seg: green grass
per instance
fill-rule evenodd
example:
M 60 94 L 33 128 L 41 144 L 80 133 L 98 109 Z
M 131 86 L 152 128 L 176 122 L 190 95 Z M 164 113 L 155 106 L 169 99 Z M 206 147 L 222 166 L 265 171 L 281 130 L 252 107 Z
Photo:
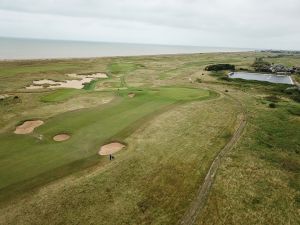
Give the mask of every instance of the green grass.
M 217 178 L 205 209 L 197 224 L 286 224 L 286 220 L 291 224 L 299 224 L 299 203 L 300 185 L 299 181 L 300 167 L 300 131 L 299 127 L 300 123 L 298 112 L 299 108 L 299 104 L 280 100 L 276 109 L 269 109 L 267 105 L 255 100 L 244 94 L 240 94 L 239 98 L 247 102 L 250 118 L 244 137 L 231 153 L 225 159 Z M 250 91 L 250 95 L 255 93 Z
M 140 69 L 138 68 L 143 68 L 144 66 L 140 64 L 130 63 L 113 63 L 107 66 L 109 67 L 107 69 L 110 73 L 115 74 L 126 74 L 135 70 Z
M 115 138 L 122 139 L 124 130 L 132 124 L 146 116 L 174 103 L 178 101 L 195 100 L 202 97 L 207 98 L 210 92 L 198 89 L 176 88 L 161 88 L 163 89 L 137 91 L 136 96 L 132 99 L 127 97 L 128 91 L 119 91 L 118 94 L 122 99 L 117 100 L 109 105 L 61 114 L 53 118 L 48 119 L 44 125 L 36 129 L 35 134 L 31 135 L 26 135 L 4 134 L 0 135 L 1 149 L 0 156 L 1 160 L 0 167 L 0 189 L 8 186 L 33 177 L 50 170 L 94 155 L 96 157 L 98 149 L 102 144 L 110 139 Z M 61 143 L 55 143 L 51 138 L 58 133 L 63 133 L 65 132 L 72 134 L 71 140 Z M 36 138 L 38 133 L 44 136 L 41 142 Z M 49 99 L 53 101 L 59 100 L 53 94 Z M 10 152 L 5 150 L 10 148 Z M 173 98 L 174 93 L 177 97 Z M 127 136 L 127 132 L 123 135 Z M 134 92 L 134 90 L 129 91 Z
M 235 122 L 235 117 L 239 111 L 238 107 L 228 97 L 211 103 L 197 101 L 179 106 L 161 114 L 143 125 L 139 129 L 124 140 L 129 144 L 127 149 L 116 155 L 116 159 L 110 163 L 105 157 L 107 164 L 103 167 L 99 166 L 92 170 L 84 172 L 53 186 L 43 190 L 36 197 L 31 197 L 28 203 L 21 204 L 22 200 L 9 211 L 3 210 L 5 217 L 0 216 L 0 220 L 7 224 L 19 223 L 26 224 L 33 224 L 48 223 L 55 224 L 84 223 L 93 224 L 101 220 L 101 224 L 176 224 L 184 212 L 198 187 L 198 183 L 203 181 L 208 166 L 215 155 L 227 141 L 229 137 L 223 138 L 223 131 L 231 129 Z M 24 204 L 30 212 L 25 215 L 24 210 Z M 41 205 L 38 201 L 46 203 Z M 219 117 L 220 113 L 225 117 Z
M 97 82 L 100 80 L 92 80 L 92 81 L 84 85 L 83 89 L 86 90 L 94 90 L 97 85 Z
M 28 73 L 33 74 L 43 73 L 60 72 L 75 70 L 79 68 L 80 67 L 75 64 L 67 62 L 62 62 L 52 61 L 54 62 L 46 63 L 48 62 L 32 63 L 28 62 L 28 63 L 24 62 L 22 66 L 16 66 L 14 62 L 4 64 L 1 68 L 0 77 L 6 77 L 20 75 Z
M 300 105 L 299 104 L 297 105 L 292 105 L 286 109 L 288 110 L 287 111 L 291 113 L 291 114 L 296 116 L 300 116 Z
M 173 88 L 169 87 L 171 88 L 165 88 L 160 90 L 158 93 L 159 96 L 167 98 L 172 100 L 179 101 L 186 101 L 196 99 L 200 97 L 201 96 L 201 98 L 210 96 L 209 95 L 209 92 L 206 90 L 192 89 L 188 88 L 184 89 L 180 89 L 180 91 L 179 92 L 177 88 Z M 200 93 L 200 96 L 199 95 Z
M 208 64 L 225 63 L 233 64 L 238 68 L 250 68 L 256 57 L 262 57 L 271 62 L 299 66 L 299 56 L 252 52 L 239 53 L 215 53 L 203 54 L 85 59 L 0 62 L 0 93 L 19 97 L 17 101 L 8 100 L 0 104 L 0 200 L 0 224 L 100 224 L 147 224 L 178 224 L 180 220 L 194 198 L 214 157 L 231 137 L 235 129 L 236 116 L 241 112 L 241 106 L 228 95 L 243 102 L 249 119 L 241 139 L 222 161 L 205 208 L 195 224 L 299 224 L 300 175 L 299 146 L 299 91 L 286 89 L 290 86 L 251 81 L 223 79 L 224 74 L 210 74 L 203 70 Z M 35 80 L 45 79 L 66 80 L 66 73 L 87 73 L 91 71 L 102 71 L 109 74 L 109 79 L 85 85 L 87 90 L 24 90 Z M 99 157 L 97 153 L 101 145 L 112 140 L 126 143 L 128 147 L 115 155 L 116 159 L 110 163 L 107 157 Z M 28 135 L 16 135 L 12 133 L 18 122 L 38 117 L 46 123 Z M 71 133 L 71 139 L 58 144 L 52 140 L 53 135 L 62 132 Z M 207 101 L 198 101 L 214 98 L 219 94 L 205 89 L 220 92 L 220 98 Z M 276 108 L 269 108 L 270 102 L 276 102 Z M 191 82 L 190 77 L 194 81 L 201 78 L 201 83 Z M 127 97 L 130 92 L 135 94 L 134 98 Z M 37 138 L 42 133 L 43 141 Z
M 79 94 L 83 92 L 82 90 L 72 89 L 58 89 L 60 90 L 56 90 L 49 94 L 47 94 L 41 97 L 41 101 L 44 102 L 60 102 L 75 96 L 75 95 Z

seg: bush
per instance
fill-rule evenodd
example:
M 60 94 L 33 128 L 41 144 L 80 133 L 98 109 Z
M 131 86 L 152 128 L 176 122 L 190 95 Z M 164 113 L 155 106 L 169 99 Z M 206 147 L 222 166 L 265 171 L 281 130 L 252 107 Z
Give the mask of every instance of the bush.
M 255 70 L 257 72 L 271 72 L 270 68 L 271 66 L 271 64 L 270 63 L 263 60 L 263 58 L 256 58 L 254 64 L 253 62 L 252 66 Z
M 228 70 L 235 70 L 235 66 L 230 64 L 213 64 L 215 65 L 210 65 L 205 68 L 206 71 L 213 71 Z
M 274 103 L 270 103 L 269 106 L 271 108 L 276 108 L 276 104 Z
M 4 106 L 14 104 L 21 103 L 22 101 L 20 97 L 18 96 L 7 96 L 9 97 L 1 98 L 0 99 L 0 106 Z
M 295 101 L 299 103 L 300 103 L 300 94 L 294 94 L 291 98 Z
M 290 106 L 292 107 L 288 108 L 288 112 L 292 114 L 292 115 L 299 116 L 300 116 L 300 106 L 296 105 L 298 106 Z
M 300 90 L 297 89 L 299 88 L 288 88 L 282 91 L 285 92 L 283 93 L 290 95 L 289 97 L 295 101 L 299 103 L 300 103 Z
M 229 77 L 225 76 L 223 77 L 218 78 L 221 80 L 232 82 L 232 81 L 236 79 L 230 79 Z
M 250 71 L 246 68 L 239 68 L 240 71 Z
M 268 101 L 276 103 L 280 101 L 280 98 L 275 95 L 269 95 L 271 96 L 267 96 L 264 98 Z

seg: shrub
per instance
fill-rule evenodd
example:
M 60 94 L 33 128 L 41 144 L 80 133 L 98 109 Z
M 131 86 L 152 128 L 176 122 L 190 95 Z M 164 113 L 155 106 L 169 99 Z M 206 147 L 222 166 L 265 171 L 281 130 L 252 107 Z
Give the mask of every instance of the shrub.
M 234 80 L 229 78 L 230 77 L 225 76 L 224 77 L 220 77 L 220 80 L 229 81 L 230 82 Z
M 0 99 L 0 106 L 4 105 L 3 106 L 14 104 L 21 103 L 22 101 L 20 97 L 18 96 L 7 96 L 9 97 L 1 98 Z
M 263 58 L 256 58 L 254 64 L 253 62 L 252 66 L 255 70 L 257 72 L 271 72 L 270 68 L 271 66 L 271 64 L 270 63 L 263 60 Z
M 202 83 L 202 80 L 199 78 L 197 78 L 196 81 L 198 83 Z
M 210 65 L 205 68 L 206 71 L 213 71 L 228 70 L 235 70 L 235 66 L 230 64 L 213 64 L 215 65 Z
M 300 103 L 300 94 L 294 94 L 292 97 L 293 100 L 299 103 Z
M 280 101 L 280 98 L 275 95 L 269 95 L 271 96 L 267 96 L 264 98 L 268 101 L 276 103 Z
M 288 88 L 284 90 L 283 91 L 283 92 L 291 96 L 288 96 L 292 99 L 297 102 L 300 102 L 300 90 L 297 89 L 299 88 Z
M 250 71 L 246 68 L 239 68 L 240 71 Z
M 292 115 L 299 116 L 300 116 L 300 106 L 296 105 L 299 107 L 293 106 L 288 109 L 288 112 L 292 114 Z

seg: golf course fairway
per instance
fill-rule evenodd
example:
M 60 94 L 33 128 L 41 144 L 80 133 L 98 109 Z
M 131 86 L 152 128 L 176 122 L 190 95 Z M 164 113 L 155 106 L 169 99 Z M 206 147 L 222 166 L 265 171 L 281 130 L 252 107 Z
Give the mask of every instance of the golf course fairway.
M 172 87 L 167 87 L 156 89 L 134 89 L 120 90 L 115 93 L 117 96 L 113 102 L 97 107 L 63 113 L 52 118 L 47 119 L 43 125 L 35 129 L 33 133 L 25 135 L 6 133 L 0 135 L 0 139 L 3 149 L 9 149 L 9 151 L 0 151 L 0 170 L 1 178 L 0 189 L 7 189 L 22 188 L 19 182 L 24 181 L 23 186 L 32 185 L 32 182 L 42 183 L 50 180 L 55 177 L 67 174 L 76 166 L 76 171 L 81 167 L 77 164 L 94 163 L 102 158 L 97 154 L 101 145 L 110 140 L 117 140 L 121 141 L 126 137 L 142 123 L 172 106 L 185 102 L 195 100 L 201 100 L 213 97 L 215 93 L 203 89 Z M 66 133 L 71 136 L 69 140 L 59 143 L 54 141 L 53 137 L 60 133 Z M 128 93 L 134 93 L 136 97 L 132 98 L 128 97 Z M 38 177 L 42 173 L 42 181 Z
M 0 63 L 0 225 L 61 225 L 65 224 L 138 225 L 158 225 L 255 224 L 299 224 L 300 175 L 300 89 L 289 85 L 227 78 L 230 71 L 206 71 L 208 65 L 230 64 L 235 66 L 237 71 L 254 71 L 253 64 L 257 58 L 262 58 L 271 65 L 280 63 L 288 67 L 295 66 L 300 67 L 300 54 L 284 54 L 265 52 L 241 52 L 237 53 L 217 53 L 76 59 L 4 61 Z M 66 88 L 51 88 L 48 84 L 32 89 L 26 88 L 45 81 L 60 82 L 72 80 L 79 74 L 105 73 L 107 78 L 100 78 L 84 84 L 84 89 Z M 300 83 L 300 75 L 292 74 L 292 79 Z

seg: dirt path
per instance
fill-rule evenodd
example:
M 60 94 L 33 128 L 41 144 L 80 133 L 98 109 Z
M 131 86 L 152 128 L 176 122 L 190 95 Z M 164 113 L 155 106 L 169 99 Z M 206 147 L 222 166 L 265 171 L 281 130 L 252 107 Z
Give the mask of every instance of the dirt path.
M 198 190 L 196 197 L 188 209 L 185 213 L 182 219 L 179 224 L 184 225 L 190 225 L 194 224 L 197 218 L 200 214 L 205 205 L 209 195 L 209 193 L 212 187 L 216 173 L 221 163 L 221 161 L 224 155 L 233 148 L 234 144 L 238 141 L 241 136 L 244 129 L 247 123 L 246 112 L 242 103 L 235 99 L 242 107 L 243 111 L 240 117 L 238 118 L 239 122 L 236 130 L 231 139 L 225 146 L 218 154 L 212 163 L 206 176 L 203 184 L 201 184 Z

